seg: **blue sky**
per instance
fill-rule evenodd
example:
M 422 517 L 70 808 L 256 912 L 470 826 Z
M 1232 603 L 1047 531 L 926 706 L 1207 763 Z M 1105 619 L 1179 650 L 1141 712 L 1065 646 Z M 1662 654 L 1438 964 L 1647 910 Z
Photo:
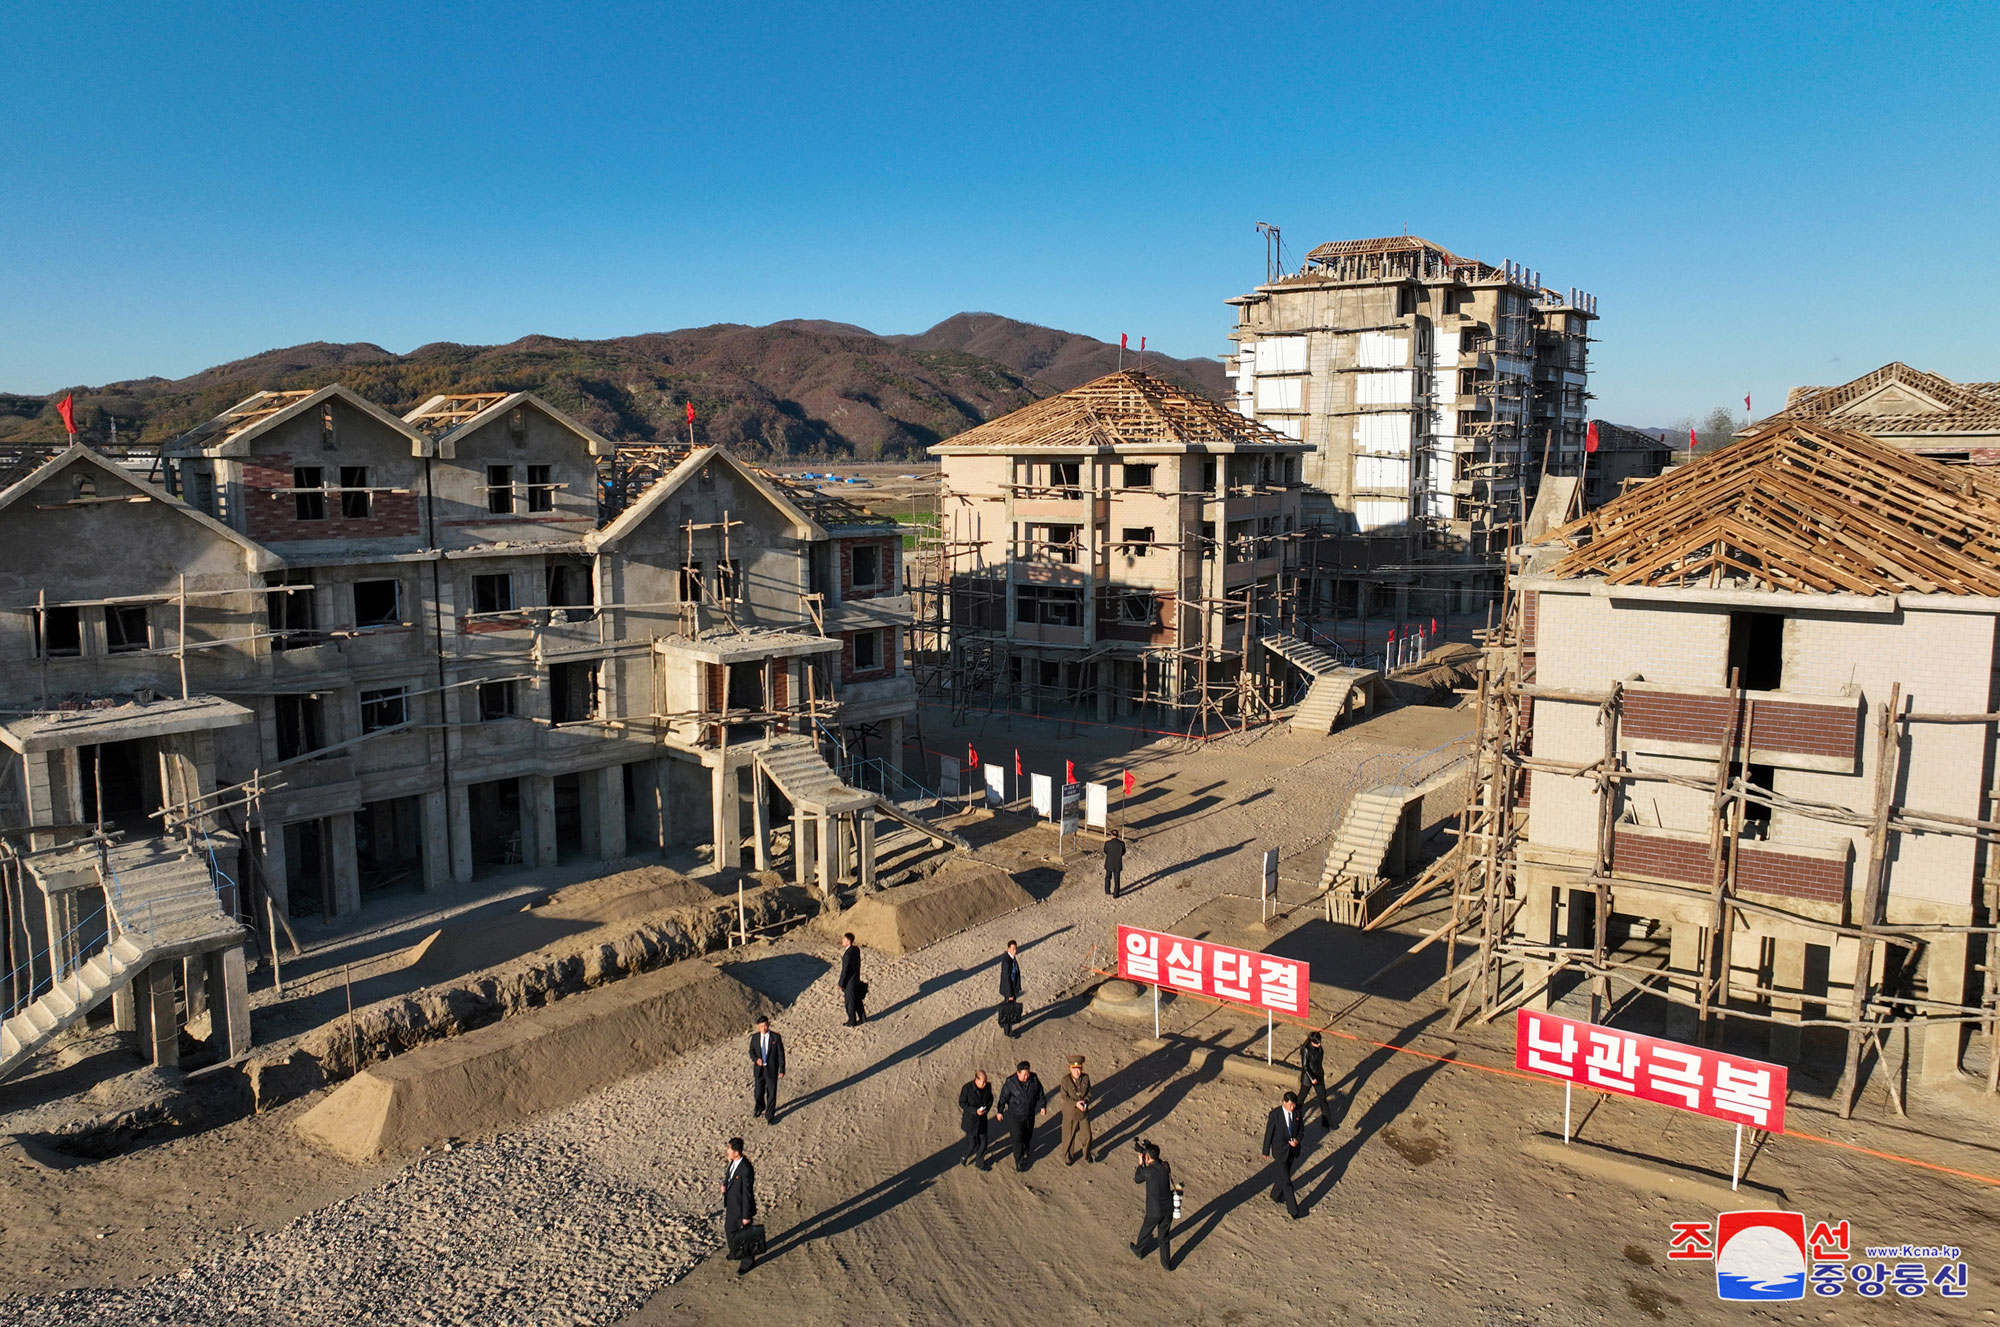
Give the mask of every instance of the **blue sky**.
M 961 310 L 985 310 L 1191 356 L 1226 352 L 1231 297 L 1262 278 L 1261 219 L 1282 225 L 1290 260 L 1321 240 L 1410 231 L 1491 262 L 1508 257 L 1599 295 L 1598 414 L 1636 424 L 1663 423 L 1753 393 L 1761 415 L 1794 383 L 1840 381 L 1897 358 L 1962 379 L 2000 379 L 1999 8 L 1975 5 L 1284 6 L 1163 5 L 58 4 L 27 0 L 0 20 L 11 53 L 0 101 L 9 147 L 0 201 L 0 389 L 33 392 L 199 368 L 301 340 L 500 343 L 530 332 L 594 338 L 712 323 L 818 317 L 913 332 Z

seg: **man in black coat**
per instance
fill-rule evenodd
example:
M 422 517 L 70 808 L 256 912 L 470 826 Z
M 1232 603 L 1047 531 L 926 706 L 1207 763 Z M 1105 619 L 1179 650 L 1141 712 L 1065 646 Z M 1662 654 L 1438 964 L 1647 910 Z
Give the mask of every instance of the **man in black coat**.
M 1302 1108 L 1315 1092 L 1323 1131 L 1330 1131 L 1332 1127 L 1326 1086 L 1322 1037 L 1319 1031 L 1311 1031 L 1300 1049 L 1300 1083 L 1298 1095 Z
M 1293 1219 L 1303 1216 L 1294 1192 L 1292 1174 L 1300 1154 L 1302 1128 L 1296 1095 L 1286 1091 L 1279 1107 L 1273 1109 L 1268 1116 L 1262 1147 L 1262 1156 L 1275 1162 L 1275 1180 L 1271 1195 L 1272 1200 L 1286 1205 Z
M 743 1138 L 731 1138 L 726 1145 L 727 1162 L 723 1184 L 724 1224 L 729 1254 L 738 1258 L 738 1275 L 746 1273 L 754 1265 L 755 1253 L 745 1234 L 756 1219 L 756 1209 L 754 1168 L 745 1155 Z
M 860 953 L 853 932 L 843 934 L 838 987 L 844 999 L 847 1026 L 859 1026 L 865 1019 L 864 1000 L 867 988 L 860 975 Z
M 1046 1094 L 1027 1060 L 1017 1064 L 1017 1071 L 1004 1083 L 999 1100 L 999 1112 L 1009 1125 L 1013 1135 L 1015 1169 L 1019 1172 L 1029 1168 L 1033 1128 L 1038 1117 L 1046 1114 Z
M 756 1020 L 756 1029 L 750 1038 L 749 1053 L 753 1068 L 753 1118 L 763 1114 L 768 1124 L 774 1124 L 777 1106 L 778 1084 L 786 1073 L 785 1050 L 782 1036 L 772 1031 L 768 1017 L 761 1017 Z
M 961 1164 L 975 1164 L 983 1171 L 991 1168 L 985 1158 L 994 1097 L 993 1090 L 983 1069 L 976 1071 L 972 1080 L 961 1088 L 958 1102 L 961 1112 L 961 1126 L 967 1141 L 967 1150 Z
M 1172 1222 L 1172 1184 L 1170 1167 L 1161 1159 L 1158 1145 L 1146 1141 L 1139 1147 L 1139 1164 L 1133 1180 L 1145 1186 L 1145 1208 L 1143 1222 L 1137 1239 L 1128 1247 L 1142 1260 L 1151 1250 L 1152 1236 L 1157 1235 L 1161 1266 L 1166 1270 L 1172 1270 L 1169 1242 Z
M 1119 897 L 1122 887 L 1122 866 L 1127 846 L 1116 831 L 1111 831 L 1102 849 L 1104 876 L 1104 892 L 1114 898 Z
M 1018 960 L 1018 946 L 1016 941 L 1010 939 L 1000 960 L 999 981 L 1000 1004 L 997 1014 L 997 1021 L 1004 1035 L 1015 1038 L 1020 1034 L 1014 1029 L 1022 1014 L 1020 1002 L 1023 991 L 1022 973 Z

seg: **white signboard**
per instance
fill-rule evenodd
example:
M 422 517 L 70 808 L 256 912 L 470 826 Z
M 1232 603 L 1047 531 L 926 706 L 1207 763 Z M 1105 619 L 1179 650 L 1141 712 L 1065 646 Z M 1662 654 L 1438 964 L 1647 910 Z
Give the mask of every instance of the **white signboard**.
M 1266 849 L 1262 855 L 1263 872 L 1261 897 L 1268 900 L 1276 898 L 1278 882 L 1278 869 L 1279 853 L 1277 849 Z
M 1006 771 L 1004 766 L 986 763 L 983 767 L 986 796 L 986 802 L 989 807 L 999 807 L 1004 805 L 1006 801 L 1005 783 Z
M 1077 832 L 1080 795 L 1080 785 L 1073 783 L 1067 783 L 1062 786 L 1061 795 L 1061 818 L 1060 833 L 1064 835 L 1072 835 Z
M 1103 829 L 1108 827 L 1108 785 L 1097 783 L 1084 784 L 1084 823 L 1089 827 Z
M 1031 800 L 1034 811 L 1043 818 L 1053 818 L 1054 811 L 1052 775 L 1036 773 L 1031 775 Z
M 953 798 L 960 796 L 962 792 L 960 775 L 961 767 L 958 759 L 950 756 L 939 756 L 939 792 L 942 797 Z

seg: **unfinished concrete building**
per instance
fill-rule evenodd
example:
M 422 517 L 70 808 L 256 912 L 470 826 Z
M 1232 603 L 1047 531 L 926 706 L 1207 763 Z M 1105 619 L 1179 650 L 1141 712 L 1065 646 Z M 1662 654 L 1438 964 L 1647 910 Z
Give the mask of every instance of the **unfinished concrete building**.
M 1946 464 L 2000 465 L 2000 382 L 1960 383 L 1895 361 L 1843 385 L 1792 388 L 1783 411 L 1745 431 L 1750 434 L 1776 423 L 1793 422 L 1847 428 Z
M 1296 620 L 1301 475 L 1308 446 L 1142 372 L 1124 370 L 1027 407 L 931 448 L 943 470 L 939 523 L 928 544 L 917 634 L 927 684 L 961 705 L 999 701 L 1039 713 L 1091 712 L 1103 720 L 1149 708 L 1189 726 L 1262 715 L 1336 668 L 1335 661 L 1289 633 Z M 1327 729 L 1347 703 L 1346 683 L 1335 698 Z
M 1481 767 L 1457 852 L 1452 937 L 1474 942 L 1470 964 L 1447 983 L 1461 1013 L 1588 998 L 1589 1015 L 1635 1026 L 1657 1018 L 1670 1036 L 1713 1038 L 1768 1028 L 1768 1052 L 1781 1060 L 1846 1044 L 1840 1103 L 1849 1110 L 1869 1051 L 1881 1053 L 1892 1095 L 1904 1073 L 1931 1084 L 1956 1077 L 1970 1030 L 1985 1031 L 1988 1087 L 1994 1083 L 1995 986 L 1989 949 L 1999 880 L 1993 867 L 1996 679 L 2000 679 L 2000 486 L 1841 429 L 1782 422 L 1647 484 L 1527 550 L 1488 650 L 1479 696 Z
M 1593 510 L 1621 494 L 1627 484 L 1657 477 L 1665 470 L 1674 454 L 1673 446 L 1654 434 L 1598 420 L 1589 422 L 1596 427 L 1598 442 L 1596 451 L 1588 453 L 1581 464 L 1582 503 L 1585 510 Z
M 1303 476 L 1316 492 L 1304 511 L 1309 525 L 1334 537 L 1316 542 L 1304 573 L 1315 606 L 1352 611 L 1358 594 L 1398 589 L 1405 604 L 1412 584 L 1466 596 L 1473 587 L 1498 585 L 1501 558 L 1530 507 L 1541 473 L 1578 474 L 1583 454 L 1589 327 L 1597 315 L 1594 296 L 1542 287 L 1539 273 L 1510 262 L 1487 265 L 1415 236 L 1325 243 L 1311 250 L 1302 266 L 1234 299 L 1236 353 L 1225 362 L 1236 385 L 1235 406 L 1243 414 L 1309 447 Z
M 528 393 L 437 397 L 400 419 L 338 385 L 315 392 L 258 393 L 164 449 L 165 488 L 75 446 L 0 493 L 0 592 L 11 596 L 0 622 L 1 740 L 19 757 L 0 784 L 0 899 L 8 974 L 0 1075 L 106 997 L 128 1027 L 157 1029 L 162 1056 L 215 989 L 241 997 L 243 919 L 264 931 L 292 916 L 355 917 L 376 891 L 435 889 L 508 868 L 706 848 L 705 869 L 773 865 L 773 823 L 792 816 L 795 870 L 827 894 L 843 880 L 872 884 L 875 815 L 905 816 L 889 802 L 915 697 L 907 670 L 900 527 L 846 503 L 787 487 L 712 448 L 680 449 L 641 478 L 615 464 L 613 445 Z M 629 505 L 604 522 L 599 469 L 621 474 Z M 225 1048 L 247 1045 L 239 998 L 213 1024 Z M 151 994 L 131 1010 L 121 994 L 137 979 Z

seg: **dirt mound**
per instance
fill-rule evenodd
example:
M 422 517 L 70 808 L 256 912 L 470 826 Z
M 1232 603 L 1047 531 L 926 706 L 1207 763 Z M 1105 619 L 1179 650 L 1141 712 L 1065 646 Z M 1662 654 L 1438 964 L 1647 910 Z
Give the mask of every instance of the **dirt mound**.
M 1406 703 L 1442 704 L 1449 705 L 1458 702 L 1454 691 L 1475 686 L 1477 682 L 1477 667 L 1481 652 L 1475 645 L 1454 642 L 1442 645 L 1430 651 L 1419 661 L 1393 671 L 1387 676 L 1392 692 Z
M 861 945 L 895 955 L 906 954 L 1034 902 L 1032 896 L 1004 870 L 984 862 L 961 860 L 950 862 L 926 881 L 864 896 L 855 906 L 836 915 L 822 917 L 821 924 L 834 933 L 853 931 Z
M 428 985 L 447 981 L 541 951 L 601 926 L 627 921 L 664 910 L 715 903 L 717 896 L 704 886 L 664 867 L 648 866 L 576 884 L 542 897 L 520 911 L 495 921 L 486 920 L 444 927 L 421 942 L 409 970 L 417 982 Z
M 409 1152 L 442 1140 L 506 1128 L 638 1072 L 651 1069 L 698 1045 L 749 1029 L 758 1015 L 777 1012 L 777 1005 L 707 962 L 691 962 L 639 976 L 372 1066 L 340 1086 L 296 1121 L 298 1130 L 309 1139 L 354 1162 Z

